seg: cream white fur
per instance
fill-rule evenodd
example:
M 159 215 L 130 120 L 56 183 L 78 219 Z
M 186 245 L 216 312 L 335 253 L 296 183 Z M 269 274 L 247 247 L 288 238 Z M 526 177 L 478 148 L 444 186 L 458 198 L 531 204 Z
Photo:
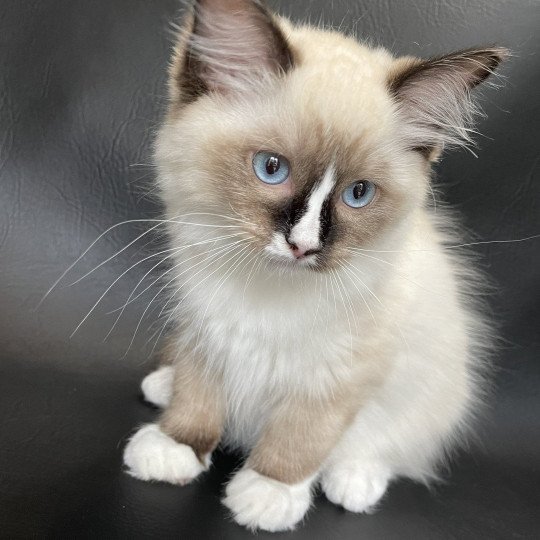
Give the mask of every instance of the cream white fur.
M 148 424 L 140 429 L 129 441 L 124 451 L 124 463 L 128 469 L 128 473 L 138 479 L 148 481 L 153 480 L 182 485 L 189 483 L 209 466 L 209 457 L 205 467 L 201 464 L 191 447 L 178 443 L 161 431 L 157 424 Z
M 188 346 L 205 361 L 208 372 L 220 373 L 226 405 L 225 443 L 250 452 L 277 402 L 292 394 L 324 399 L 359 371 L 368 381 L 379 364 L 387 364 L 385 382 L 373 391 L 319 471 L 327 498 L 354 512 L 370 511 L 383 495 L 390 480 L 401 475 L 423 481 L 433 478 L 448 449 L 461 440 L 472 410 L 479 401 L 481 354 L 487 333 L 471 302 L 465 300 L 462 277 L 471 277 L 457 255 L 443 247 L 453 240 L 447 231 L 452 221 L 427 209 L 428 176 L 425 160 L 407 147 L 418 134 L 406 109 L 397 106 L 386 91 L 386 78 L 395 61 L 387 51 L 370 49 L 340 35 L 281 24 L 292 45 L 303 54 L 301 65 L 278 83 L 264 80 L 263 95 L 250 97 L 246 92 L 245 77 L 237 77 L 244 89 L 238 99 L 227 101 L 216 95 L 169 117 L 158 135 L 156 150 L 161 195 L 167 203 L 168 232 L 173 246 L 184 249 L 174 258 L 178 267 L 166 320 L 182 328 L 177 350 Z M 254 133 L 258 119 L 263 129 L 272 118 L 291 139 L 301 139 L 302 127 L 296 117 L 316 118 L 329 133 L 350 134 L 387 159 L 388 188 L 400 193 L 404 202 L 391 227 L 363 250 L 351 253 L 346 263 L 328 272 L 312 272 L 305 262 L 297 264 L 277 232 L 263 250 L 247 241 L 257 224 L 243 222 L 240 216 L 220 207 L 206 181 L 212 175 L 205 150 L 234 134 L 240 139 Z M 312 478 L 295 485 L 286 485 L 244 468 L 229 483 L 224 501 L 238 522 L 249 527 L 275 531 L 293 528 L 309 508 Z M 189 480 L 204 470 L 190 451 L 149 426 L 137 433 L 126 449 L 125 462 L 136 477 L 177 482 Z M 195 44 L 204 59 L 209 56 L 216 87 L 227 83 L 233 68 L 219 75 L 219 51 L 204 39 Z M 213 235 L 223 250 L 211 253 L 201 243 Z M 313 217 L 309 212 L 301 235 L 316 233 Z M 165 403 L 161 376 L 156 376 L 157 400 Z M 235 243 L 221 239 L 223 233 L 238 233 Z M 278 258 L 292 259 L 288 266 L 276 266 Z M 156 403 L 151 384 L 146 383 L 148 397 Z M 313 215 L 320 202 L 314 199 Z M 262 133 L 260 146 L 268 142 Z
M 154 405 L 161 408 L 165 408 L 170 402 L 172 395 L 172 391 L 174 375 L 174 368 L 171 366 L 163 366 L 145 377 L 141 384 L 141 388 L 145 400 Z
M 321 486 L 328 499 L 335 504 L 339 505 L 352 512 L 361 513 L 369 513 L 373 511 L 375 506 L 380 500 L 386 491 L 391 474 L 390 470 L 387 466 L 362 460 L 343 461 L 326 468 L 321 479 Z
M 369 457 L 382 453 L 395 472 L 423 479 L 430 477 L 447 441 L 463 423 L 467 411 L 475 401 L 476 375 L 471 363 L 478 323 L 461 306 L 449 254 L 439 247 L 441 238 L 424 212 L 416 212 L 399 233 L 382 240 L 376 248 L 397 253 L 354 255 L 350 262 L 361 271 L 362 283 L 344 270 L 338 270 L 356 311 L 352 313 L 346 300 L 332 294 L 329 279 L 308 270 L 295 269 L 280 275 L 261 268 L 252 273 L 250 283 L 246 285 L 245 274 L 231 271 L 235 254 L 241 257 L 242 247 L 235 247 L 230 261 L 219 271 L 211 264 L 191 281 L 199 284 L 192 293 L 184 298 L 172 317 L 192 321 L 181 338 L 195 343 L 208 359 L 210 369 L 222 371 L 228 409 L 226 439 L 231 444 L 249 450 L 257 440 L 272 403 L 289 392 L 300 390 L 314 396 L 325 396 L 334 382 L 349 379 L 351 372 L 350 357 L 351 345 L 356 352 L 377 350 L 381 359 L 390 359 L 391 370 L 385 384 L 359 413 L 348 434 L 351 443 L 339 450 Z M 198 228 L 172 229 L 173 241 L 179 244 L 190 243 L 198 237 Z
M 232 513 L 236 522 L 253 530 L 260 529 L 272 532 L 291 530 L 303 519 L 311 504 L 311 493 L 312 477 L 298 484 L 290 485 L 266 477 L 249 468 L 244 468 L 236 474 L 226 488 L 226 495 L 223 502 Z

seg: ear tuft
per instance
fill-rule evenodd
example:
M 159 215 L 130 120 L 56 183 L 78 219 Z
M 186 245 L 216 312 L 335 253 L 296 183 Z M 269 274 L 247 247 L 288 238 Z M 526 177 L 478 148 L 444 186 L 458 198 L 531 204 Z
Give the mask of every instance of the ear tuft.
M 194 3 L 191 15 L 187 19 L 177 52 L 172 72 L 173 97 L 179 97 L 183 103 L 187 103 L 209 92 L 216 92 L 227 95 L 241 93 L 252 90 L 259 84 L 270 77 L 276 77 L 289 70 L 293 65 L 293 55 L 285 37 L 273 16 L 259 0 L 199 0 Z
M 410 148 L 434 149 L 449 146 L 465 146 L 472 142 L 471 135 L 475 116 L 480 112 L 471 97 L 471 90 L 490 76 L 502 61 L 509 57 L 509 52 L 502 47 L 470 49 L 426 60 L 403 58 L 397 60 L 389 79 L 389 89 L 398 102 L 399 110 L 407 124 L 406 135 Z M 438 155 L 435 151 L 429 155 Z

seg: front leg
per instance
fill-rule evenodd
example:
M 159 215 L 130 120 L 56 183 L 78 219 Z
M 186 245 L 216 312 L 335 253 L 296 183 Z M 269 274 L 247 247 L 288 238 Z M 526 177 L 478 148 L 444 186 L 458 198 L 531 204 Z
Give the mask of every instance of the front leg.
M 258 528 L 272 532 L 292 529 L 303 518 L 311 503 L 311 488 L 323 463 L 353 418 L 358 403 L 352 396 L 338 393 L 331 398 L 319 399 L 311 397 L 293 396 L 281 403 L 275 410 L 259 441 L 248 458 L 244 467 L 234 477 L 227 487 L 223 502 L 231 510 L 236 521 L 254 530 Z
M 205 372 L 203 360 L 190 354 L 186 354 L 173 364 L 174 372 L 171 401 L 163 413 L 158 423 L 145 425 L 131 438 L 124 452 L 124 462 L 128 469 L 129 474 L 139 479 L 161 481 L 182 485 L 188 483 L 209 467 L 211 460 L 211 453 L 219 443 L 223 427 L 224 410 L 219 383 Z M 178 353 L 174 352 L 175 358 Z

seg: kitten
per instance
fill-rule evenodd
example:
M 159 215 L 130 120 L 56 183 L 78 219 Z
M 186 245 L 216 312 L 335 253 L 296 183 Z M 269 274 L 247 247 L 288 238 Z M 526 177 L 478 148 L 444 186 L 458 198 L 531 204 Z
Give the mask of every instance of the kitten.
M 275 532 L 294 528 L 310 507 L 313 488 L 319 484 L 329 500 L 353 512 L 368 512 L 379 502 L 390 482 L 400 476 L 428 482 L 449 449 L 459 442 L 480 397 L 480 368 L 489 331 L 466 294 L 470 273 L 448 246 L 450 221 L 429 209 L 430 167 L 444 148 L 467 143 L 475 109 L 469 92 L 491 74 L 508 52 L 500 48 L 471 49 L 435 59 L 395 58 L 384 49 L 372 49 L 336 32 L 295 25 L 269 13 L 261 2 L 253 0 L 198 0 L 187 19 L 170 68 L 170 109 L 156 141 L 158 181 L 174 253 L 173 282 L 167 317 L 173 328 L 163 349 L 161 367 L 142 382 L 146 399 L 164 409 L 158 423 L 143 426 L 126 445 L 124 460 L 131 476 L 185 485 L 210 467 L 212 453 L 220 443 L 243 449 L 248 458 L 227 486 L 224 501 L 238 524 Z

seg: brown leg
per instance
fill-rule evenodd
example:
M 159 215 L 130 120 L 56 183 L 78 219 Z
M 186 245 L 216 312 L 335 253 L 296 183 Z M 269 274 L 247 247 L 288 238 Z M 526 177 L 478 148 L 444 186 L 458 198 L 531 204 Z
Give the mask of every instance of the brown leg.
M 221 437 L 224 421 L 224 406 L 219 384 L 215 377 L 209 375 L 205 372 L 203 361 L 191 352 L 186 351 L 180 354 L 171 345 L 167 345 L 169 352 L 179 359 L 174 361 L 174 382 L 171 402 L 163 412 L 159 422 L 161 430 L 177 442 L 191 447 L 201 462 L 216 448 Z
M 223 502 L 231 511 L 237 522 L 250 528 L 277 531 L 292 529 L 303 517 L 311 504 L 311 488 L 314 478 L 325 460 L 353 418 L 359 403 L 356 393 L 345 391 L 334 393 L 326 399 L 316 399 L 306 396 L 289 397 L 276 408 L 259 441 L 248 458 L 244 468 L 238 472 L 226 488 L 226 496 Z
M 159 369 L 172 369 L 172 396 L 163 402 L 166 407 L 158 424 L 149 424 L 142 427 L 129 441 L 124 451 L 124 462 L 130 475 L 143 480 L 155 480 L 183 485 L 193 480 L 208 467 L 210 455 L 219 442 L 222 433 L 224 411 L 219 385 L 215 379 L 206 374 L 203 360 L 193 353 L 193 347 L 184 347 L 169 341 L 164 350 L 166 366 Z
M 311 398 L 288 400 L 278 407 L 248 459 L 246 465 L 262 475 L 289 484 L 294 484 L 302 481 L 316 473 L 354 417 L 360 402 L 354 396 L 342 394 L 323 400 L 315 400 Z

